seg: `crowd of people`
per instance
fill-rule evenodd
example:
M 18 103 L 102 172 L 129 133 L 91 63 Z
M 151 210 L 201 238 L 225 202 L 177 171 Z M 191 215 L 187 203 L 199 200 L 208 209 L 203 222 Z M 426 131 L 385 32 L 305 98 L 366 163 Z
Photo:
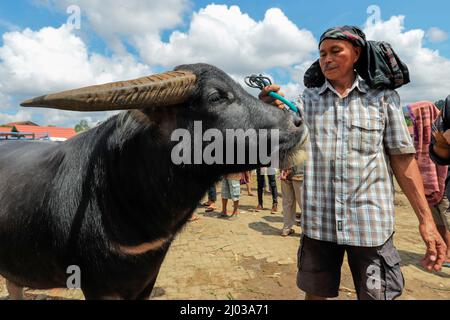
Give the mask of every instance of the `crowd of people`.
M 301 164 L 287 170 L 281 170 L 271 167 L 266 167 L 260 168 L 255 171 L 248 171 L 240 173 L 227 175 L 223 179 L 221 185 L 221 190 L 222 205 L 220 210 L 217 205 L 217 189 L 215 185 L 210 188 L 207 195 L 207 201 L 202 203 L 205 213 L 220 211 L 219 218 L 225 218 L 231 220 L 236 220 L 240 214 L 239 205 L 242 189 L 245 187 L 248 196 L 255 197 L 251 185 L 254 177 L 256 174 L 257 188 L 257 197 L 253 211 L 258 212 L 267 210 L 264 206 L 264 193 L 271 194 L 272 203 L 270 213 L 275 214 L 279 213 L 278 206 L 278 200 L 281 195 L 282 201 L 282 210 L 284 225 L 281 231 L 281 236 L 285 237 L 294 233 L 294 225 L 299 223 L 301 212 L 301 204 L 303 173 L 303 165 Z M 233 202 L 231 214 L 228 210 L 228 202 L 230 200 Z M 280 180 L 281 188 L 281 194 L 280 196 L 276 179 Z M 200 218 L 195 214 L 190 221 L 195 221 Z

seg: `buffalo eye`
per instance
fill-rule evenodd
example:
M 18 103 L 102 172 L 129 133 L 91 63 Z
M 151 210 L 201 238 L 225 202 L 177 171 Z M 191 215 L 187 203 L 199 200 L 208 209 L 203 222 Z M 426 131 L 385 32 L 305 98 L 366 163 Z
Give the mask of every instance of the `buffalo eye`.
M 208 102 L 213 103 L 217 103 L 225 99 L 219 92 L 214 92 L 208 95 Z

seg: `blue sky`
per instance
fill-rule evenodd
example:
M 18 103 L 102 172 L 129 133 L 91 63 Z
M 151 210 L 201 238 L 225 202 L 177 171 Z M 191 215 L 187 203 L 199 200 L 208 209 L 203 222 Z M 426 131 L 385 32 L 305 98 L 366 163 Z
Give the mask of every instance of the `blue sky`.
M 367 17 L 366 10 L 371 5 L 378 5 L 381 9 L 381 15 L 386 18 L 395 15 L 405 15 L 407 19 L 406 27 L 413 28 L 419 28 L 427 30 L 431 27 L 437 27 L 450 33 L 450 23 L 448 15 L 450 8 L 450 2 L 442 0 L 426 1 L 420 0 L 370 1 L 363 0 L 353 1 L 294 1 L 290 0 L 278 1 L 267 0 L 251 1 L 218 1 L 198 0 L 192 2 L 193 12 L 212 3 L 231 5 L 238 5 L 243 11 L 251 14 L 253 18 L 259 20 L 263 18 L 267 9 L 274 7 L 281 8 L 291 20 L 300 26 L 309 28 L 318 39 L 325 29 L 332 26 L 346 24 L 362 25 Z M 38 4 L 31 0 L 20 0 L 16 1 L 0 1 L 0 35 L 9 30 L 7 23 L 20 28 L 28 27 L 32 29 L 37 29 L 47 26 L 58 26 L 66 21 L 67 15 L 59 10 L 50 10 L 46 7 Z M 450 41 L 439 43 L 429 43 L 430 48 L 439 49 L 445 56 L 450 57 Z M 98 38 L 92 45 L 96 48 L 104 49 Z
M 269 73 L 277 83 L 285 84 L 287 92 L 294 95 L 303 89 L 299 80 L 308 64 L 316 57 L 315 43 L 325 29 L 336 25 L 351 24 L 365 27 L 370 14 L 366 13 L 369 6 L 376 5 L 380 10 L 380 25 L 366 28 L 365 32 L 376 40 L 388 40 L 404 56 L 417 80 L 408 88 L 400 90 L 404 103 L 424 99 L 434 100 L 450 93 L 446 93 L 444 87 L 450 88 L 446 83 L 436 87 L 430 77 L 441 82 L 450 80 L 440 69 L 450 66 L 450 23 L 448 19 L 450 4 L 442 0 L 419 1 L 415 0 L 379 1 L 262 1 L 155 0 L 149 1 L 129 0 L 124 8 L 121 0 L 99 1 L 73 0 L 20 0 L 0 2 L 0 105 L 0 122 L 24 118 L 64 125 L 72 125 L 84 117 L 92 123 L 102 119 L 102 115 L 79 114 L 45 111 L 21 111 L 17 106 L 19 101 L 31 94 L 42 94 L 53 90 L 68 89 L 78 85 L 86 85 L 104 80 L 118 80 L 122 77 L 138 76 L 145 72 L 159 72 L 190 60 L 201 59 L 219 66 L 229 73 L 238 81 L 245 76 L 245 72 L 255 71 Z M 80 6 L 82 30 L 64 30 L 61 26 L 67 22 L 68 16 L 64 8 L 73 3 Z M 229 57 L 238 53 L 233 46 L 234 40 L 254 57 L 238 56 L 233 60 Z M 214 44 L 219 47 L 215 50 L 201 40 L 215 35 L 224 39 Z M 275 29 L 276 39 L 256 33 L 245 28 L 270 30 Z M 55 56 L 45 52 L 54 46 L 67 48 L 67 52 L 61 51 Z M 60 73 L 55 57 L 65 66 L 72 77 Z M 126 11 L 136 9 L 144 15 L 133 20 L 133 12 Z M 22 85 L 27 81 L 35 81 L 40 85 L 32 86 Z M 34 63 L 39 64 L 40 72 L 33 75 Z M 171 39 L 176 34 L 183 34 L 187 40 L 177 38 Z M 36 62 L 28 55 L 30 51 L 36 54 Z M 163 18 L 154 19 L 155 11 Z M 179 57 L 169 55 L 174 52 L 181 53 Z M 41 65 L 48 63 L 48 69 Z M 76 71 L 84 69 L 83 74 Z
M 250 12 L 255 19 L 261 19 L 268 8 L 275 7 L 281 8 L 291 20 L 301 27 L 305 27 L 312 31 L 315 36 L 319 38 L 323 31 L 330 27 L 347 24 L 362 26 L 367 18 L 366 10 L 371 5 L 378 5 L 381 10 L 381 18 L 387 18 L 394 15 L 405 15 L 407 19 L 406 27 L 411 28 L 420 28 L 426 30 L 432 27 L 437 27 L 450 32 L 450 22 L 449 18 L 450 4 L 448 1 L 440 0 L 425 1 L 421 0 L 389 0 L 378 1 L 374 0 L 330 1 L 323 0 L 317 1 L 298 1 L 286 0 L 282 1 L 261 0 L 257 1 L 220 1 L 214 2 L 230 5 L 239 5 L 243 12 Z M 448 42 L 430 46 L 433 48 L 445 50 L 447 57 L 450 57 L 450 43 Z M 195 7 L 200 8 L 212 2 L 210 1 L 203 1 L 195 1 Z
M 431 27 L 437 27 L 450 33 L 450 22 L 448 12 L 450 12 L 450 2 L 442 0 L 435 0 L 427 1 L 419 0 L 369 1 L 365 0 L 339 1 L 296 1 L 288 0 L 278 1 L 266 0 L 250 1 L 246 0 L 240 1 L 219 1 L 197 0 L 192 2 L 192 12 L 213 3 L 231 5 L 238 5 L 243 12 L 250 13 L 254 19 L 259 20 L 263 18 L 267 9 L 274 7 L 281 8 L 286 15 L 299 26 L 309 28 L 318 39 L 324 30 L 332 26 L 346 24 L 363 25 L 367 17 L 366 9 L 371 5 L 378 5 L 381 9 L 381 17 L 385 18 L 395 15 L 405 15 L 407 18 L 405 26 L 409 28 L 418 28 L 427 30 Z M 60 10 L 52 10 L 31 0 L 19 0 L 15 1 L 0 1 L 0 35 L 9 30 L 7 23 L 22 28 L 38 29 L 47 26 L 59 26 L 66 21 L 67 15 Z M 429 43 L 429 48 L 438 49 L 445 57 L 450 57 L 450 40 L 439 43 Z M 94 37 L 95 41 L 91 44 L 98 49 L 105 49 L 99 38 Z M 188 19 L 191 12 L 185 14 Z M 182 30 L 185 28 L 177 28 Z

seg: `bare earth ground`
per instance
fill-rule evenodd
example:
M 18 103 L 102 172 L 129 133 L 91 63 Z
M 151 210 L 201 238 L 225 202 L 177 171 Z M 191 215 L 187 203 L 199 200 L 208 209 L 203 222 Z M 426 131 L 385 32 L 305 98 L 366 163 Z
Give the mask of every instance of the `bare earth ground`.
M 165 300 L 180 299 L 196 300 L 233 299 L 241 300 L 250 299 L 298 300 L 304 298 L 304 294 L 296 288 L 296 257 L 300 236 L 300 228 L 296 226 L 296 234 L 283 239 L 279 234 L 282 226 L 281 196 L 279 200 L 279 213 L 271 216 L 270 211 L 254 212 L 254 208 L 257 202 L 256 196 L 249 197 L 243 187 L 241 202 L 241 214 L 238 220 L 232 221 L 218 218 L 218 212 L 205 213 L 201 207 L 197 210 L 200 220 L 189 223 L 173 244 L 163 265 L 151 299 Z M 450 269 L 446 268 L 442 272 L 430 273 L 423 270 L 419 262 L 425 251 L 425 247 L 418 232 L 417 220 L 405 196 L 399 192 L 396 198 L 396 215 L 397 219 L 395 241 L 396 246 L 402 258 L 402 269 L 406 283 L 404 294 L 400 299 L 450 299 Z M 25 293 L 27 299 L 43 300 L 84 299 L 80 290 L 57 289 L 45 291 L 37 291 L 27 289 Z M 356 298 L 348 265 L 344 261 L 339 299 L 346 300 Z M 4 279 L 0 277 L 0 299 L 7 299 Z M 271 207 L 271 196 L 265 193 L 264 199 L 266 208 Z M 256 186 L 254 181 L 251 187 L 256 195 Z

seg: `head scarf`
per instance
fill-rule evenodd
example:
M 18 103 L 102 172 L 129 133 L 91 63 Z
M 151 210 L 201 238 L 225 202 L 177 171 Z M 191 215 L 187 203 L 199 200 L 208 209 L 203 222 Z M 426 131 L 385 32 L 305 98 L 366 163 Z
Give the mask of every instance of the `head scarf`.
M 362 30 L 355 26 L 343 26 L 331 28 L 324 32 L 321 37 L 319 44 L 319 49 L 322 42 L 327 39 L 342 40 L 346 40 L 350 42 L 355 46 L 362 47 L 366 47 L 366 37 Z
M 380 89 L 395 89 L 410 82 L 409 72 L 408 68 L 399 58 L 388 42 L 366 41 L 366 37 L 363 31 L 359 28 L 355 26 L 344 26 L 331 28 L 324 32 L 320 38 L 319 47 L 323 41 L 327 39 L 344 40 L 351 42 L 355 46 L 362 47 L 361 55 L 359 60 L 355 65 L 355 69 L 371 88 Z M 320 67 L 319 59 L 305 72 L 304 81 L 305 86 L 309 88 L 316 87 L 320 87 L 325 83 L 325 78 Z

